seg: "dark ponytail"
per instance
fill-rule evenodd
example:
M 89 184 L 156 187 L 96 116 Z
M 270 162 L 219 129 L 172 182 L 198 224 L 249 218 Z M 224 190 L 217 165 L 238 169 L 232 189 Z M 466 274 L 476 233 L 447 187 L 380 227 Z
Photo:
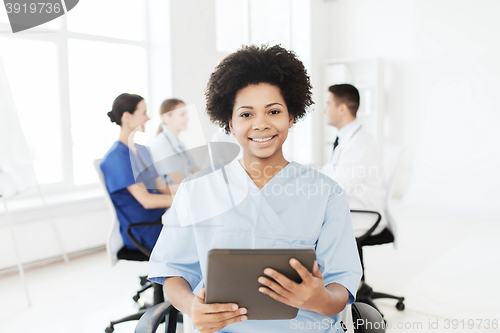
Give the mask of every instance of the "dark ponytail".
M 122 125 L 121 120 L 123 113 L 126 112 L 133 114 L 137 107 L 137 106 L 144 98 L 138 95 L 134 94 L 123 93 L 116 98 L 113 103 L 112 110 L 107 113 L 107 114 L 110 119 L 110 121 L 115 123 L 121 126 Z

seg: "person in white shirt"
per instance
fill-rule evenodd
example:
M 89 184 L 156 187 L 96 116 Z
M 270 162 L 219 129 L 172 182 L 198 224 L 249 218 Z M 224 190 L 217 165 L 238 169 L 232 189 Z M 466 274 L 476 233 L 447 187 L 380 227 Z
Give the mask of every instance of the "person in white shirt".
M 183 142 L 179 140 L 179 136 L 180 132 L 187 130 L 187 124 L 189 120 L 186 106 L 184 102 L 178 99 L 171 98 L 164 101 L 160 108 L 160 114 L 162 119 L 162 123 L 158 129 L 157 135 L 150 144 L 151 153 L 155 162 L 155 167 L 168 185 L 178 184 L 185 178 L 199 170 L 193 159 L 187 150 Z
M 350 84 L 337 84 L 329 87 L 327 106 L 324 111 L 328 118 L 328 125 L 338 128 L 338 135 L 334 144 L 332 153 L 327 163 L 320 171 L 337 182 L 346 191 L 351 210 L 373 210 L 382 214 L 382 220 L 372 235 L 380 233 L 388 226 L 384 214 L 386 192 L 381 154 L 372 137 L 357 119 L 356 114 L 359 107 L 360 99 L 358 90 Z M 355 237 L 363 235 L 376 221 L 376 214 L 351 213 L 351 216 Z

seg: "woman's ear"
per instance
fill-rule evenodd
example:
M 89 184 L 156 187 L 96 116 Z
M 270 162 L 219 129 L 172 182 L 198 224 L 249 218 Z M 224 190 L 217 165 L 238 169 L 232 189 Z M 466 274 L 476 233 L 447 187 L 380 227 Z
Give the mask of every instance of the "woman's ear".
M 229 123 L 230 132 L 234 135 L 234 131 L 232 125 L 232 121 L 230 118 Z
M 290 129 L 293 125 L 294 121 L 294 118 L 291 114 L 290 116 L 289 123 L 289 127 Z
M 126 111 L 124 112 L 123 113 L 121 118 L 121 122 L 122 124 L 127 123 L 130 121 L 130 117 L 133 115 L 127 111 Z

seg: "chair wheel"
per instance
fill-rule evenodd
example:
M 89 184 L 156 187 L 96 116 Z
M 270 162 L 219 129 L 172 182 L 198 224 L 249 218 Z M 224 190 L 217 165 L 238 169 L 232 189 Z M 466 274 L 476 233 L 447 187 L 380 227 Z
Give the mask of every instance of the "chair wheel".
M 140 297 L 140 295 L 138 294 L 134 296 L 133 297 L 134 302 L 138 302 L 138 301 Z
M 105 330 L 105 333 L 111 333 L 115 330 L 114 329 L 113 325 L 108 326 Z
M 404 305 L 403 301 L 399 301 L 396 305 L 397 310 L 402 311 L 405 309 L 405 303 Z

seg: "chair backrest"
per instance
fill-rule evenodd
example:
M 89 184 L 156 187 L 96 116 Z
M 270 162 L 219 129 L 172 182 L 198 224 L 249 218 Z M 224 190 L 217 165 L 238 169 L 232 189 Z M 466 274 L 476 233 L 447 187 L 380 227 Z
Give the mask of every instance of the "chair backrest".
M 120 231 L 119 223 L 116 211 L 106 186 L 104 176 L 100 167 L 101 159 L 97 159 L 93 161 L 93 163 L 95 169 L 105 193 L 105 199 L 110 209 L 111 213 L 111 225 L 108 232 L 106 243 L 106 247 L 109 261 L 110 261 L 111 265 L 115 265 L 118 261 L 118 257 L 117 255 L 119 251 L 123 246 L 123 240 Z
M 402 154 L 404 150 L 404 147 L 400 145 L 388 145 L 384 147 L 383 165 L 386 178 L 386 190 L 387 188 L 385 207 L 385 216 L 395 239 L 394 244 L 396 247 L 398 238 L 397 235 L 397 225 L 391 212 L 389 204 L 393 194 L 395 181 L 400 166 L 401 158 Z

